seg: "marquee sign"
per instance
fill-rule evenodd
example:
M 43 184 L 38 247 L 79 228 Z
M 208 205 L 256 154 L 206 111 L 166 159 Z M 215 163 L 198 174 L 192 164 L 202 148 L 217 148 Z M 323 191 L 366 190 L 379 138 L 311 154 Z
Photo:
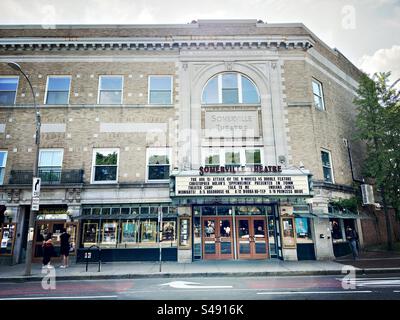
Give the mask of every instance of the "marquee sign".
M 308 176 L 304 175 L 245 175 L 241 176 L 176 176 L 175 185 L 175 196 L 228 196 L 233 195 L 238 196 L 242 195 L 247 196 L 260 196 L 264 195 L 283 196 L 301 196 L 310 195 Z

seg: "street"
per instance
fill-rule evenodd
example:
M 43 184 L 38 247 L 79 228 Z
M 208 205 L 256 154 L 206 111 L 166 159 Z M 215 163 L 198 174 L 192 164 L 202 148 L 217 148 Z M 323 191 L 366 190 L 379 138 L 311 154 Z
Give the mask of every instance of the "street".
M 355 279 L 348 279 L 342 287 L 343 276 L 297 276 L 275 277 L 232 277 L 160 278 L 138 279 L 94 280 L 56 281 L 56 289 L 43 290 L 41 282 L 7 283 L 0 283 L 0 300 L 72 300 L 79 299 L 102 300 L 238 300 L 353 300 L 362 299 L 395 300 L 400 299 L 400 274 L 378 274 L 380 275 L 360 276 Z

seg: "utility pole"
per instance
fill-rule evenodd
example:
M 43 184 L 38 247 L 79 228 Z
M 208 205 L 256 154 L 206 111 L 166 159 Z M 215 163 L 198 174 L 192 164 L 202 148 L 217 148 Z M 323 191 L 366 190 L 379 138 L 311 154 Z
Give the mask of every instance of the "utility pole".
M 34 107 L 35 113 L 35 156 L 33 170 L 33 182 L 38 176 L 39 148 L 40 150 L 40 132 L 41 122 L 40 113 L 38 107 L 36 103 L 35 93 L 32 85 L 29 79 L 20 66 L 20 65 L 14 62 L 8 62 L 8 65 L 13 69 L 21 73 L 27 81 L 30 87 L 33 98 Z M 33 239 L 35 224 L 35 212 L 33 209 L 33 193 L 32 193 L 30 210 L 29 219 L 29 227 L 28 232 L 26 253 L 25 270 L 24 274 L 27 276 L 31 275 L 33 244 Z

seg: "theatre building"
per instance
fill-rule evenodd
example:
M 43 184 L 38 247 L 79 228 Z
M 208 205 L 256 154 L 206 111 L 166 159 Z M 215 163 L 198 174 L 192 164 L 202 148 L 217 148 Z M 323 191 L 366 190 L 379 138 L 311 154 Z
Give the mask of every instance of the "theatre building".
M 331 49 L 302 24 L 271 24 L 255 20 L 201 20 L 181 25 L 76 25 L 45 28 L 38 26 L 2 26 L 0 37 L 0 202 L 1 243 L 0 258 L 1 263 L 22 263 L 25 257 L 35 152 L 35 111 L 29 85 L 21 73 L 11 68 L 6 62 L 15 61 L 29 77 L 41 115 L 39 170 L 41 185 L 39 211 L 35 212 L 33 261 L 41 261 L 41 244 L 47 233 L 51 233 L 58 249 L 61 229 L 66 226 L 71 234 L 71 254 L 77 262 L 81 262 L 87 249 L 94 245 L 101 248 L 104 261 L 141 261 L 158 260 L 160 244 L 163 260 L 183 262 L 218 259 L 258 259 L 309 260 L 332 259 L 349 251 L 343 231 L 347 225 L 355 227 L 363 240 L 362 219 L 364 215 L 357 212 L 336 212 L 330 205 L 331 201 L 355 197 L 352 175 L 359 176 L 363 147 L 353 141 L 356 111 L 353 101 L 360 71 L 337 50 Z M 349 164 L 349 144 L 354 168 Z

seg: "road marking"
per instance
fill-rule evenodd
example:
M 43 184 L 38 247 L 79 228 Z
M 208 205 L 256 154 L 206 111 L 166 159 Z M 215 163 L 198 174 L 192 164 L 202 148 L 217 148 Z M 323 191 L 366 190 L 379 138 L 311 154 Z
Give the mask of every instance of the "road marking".
M 117 296 L 113 295 L 115 296 L 79 296 L 73 297 L 69 296 L 61 297 L 63 296 L 57 297 L 49 297 L 45 296 L 41 297 L 30 297 L 10 298 L 0 298 L 0 300 L 39 300 L 58 299 L 90 299 L 109 298 L 117 298 Z
M 158 285 L 161 286 L 169 286 L 173 288 L 184 289 L 220 289 L 233 288 L 233 286 L 216 286 L 198 285 L 201 284 L 196 282 L 178 281 L 175 281 L 167 283 Z
M 308 291 L 310 292 L 304 291 L 299 291 L 293 292 L 295 291 L 280 292 L 276 292 L 270 291 L 272 292 L 259 292 L 256 294 L 260 294 L 279 295 L 300 294 L 332 294 L 351 293 L 372 293 L 372 291 Z

